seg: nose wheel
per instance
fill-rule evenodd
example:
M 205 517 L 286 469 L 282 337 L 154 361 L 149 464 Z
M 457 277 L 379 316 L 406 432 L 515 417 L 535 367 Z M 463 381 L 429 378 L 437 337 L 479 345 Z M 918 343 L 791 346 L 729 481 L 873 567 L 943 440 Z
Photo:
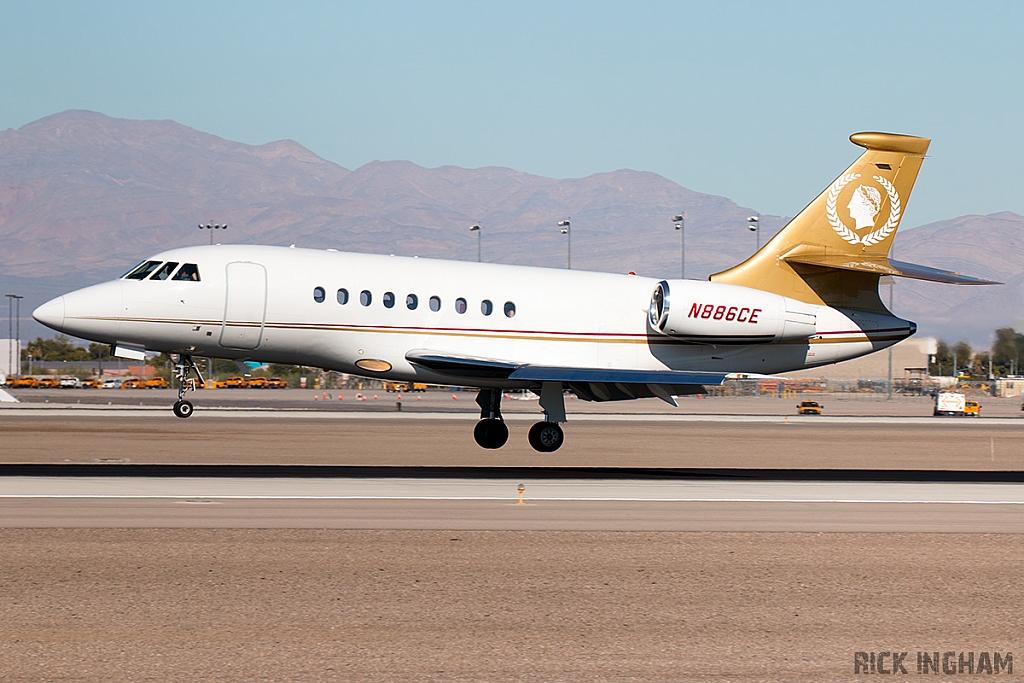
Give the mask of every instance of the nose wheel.
M 190 355 L 171 354 L 171 358 L 175 364 L 175 375 L 179 383 L 178 399 L 173 406 L 173 413 L 180 418 L 188 418 L 194 413 L 194 405 L 189 401 L 184 399 L 186 392 L 196 390 L 197 379 L 189 376 L 194 370 L 200 386 L 204 384 L 202 376 Z
M 528 435 L 528 440 L 530 444 L 536 451 L 546 453 L 558 450 L 564 442 L 564 432 L 556 422 L 545 422 L 535 423 L 531 428 Z
M 187 418 L 191 416 L 194 410 L 193 404 L 186 400 L 178 400 L 173 407 L 173 411 L 176 416 L 180 418 Z

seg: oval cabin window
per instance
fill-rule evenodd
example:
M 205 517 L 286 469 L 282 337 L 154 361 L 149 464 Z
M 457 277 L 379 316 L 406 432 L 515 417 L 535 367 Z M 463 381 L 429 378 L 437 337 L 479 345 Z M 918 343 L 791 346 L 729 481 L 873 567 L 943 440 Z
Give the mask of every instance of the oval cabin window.
M 313 296 L 314 300 L 318 303 L 324 303 L 326 294 L 323 287 L 315 287 L 313 291 Z

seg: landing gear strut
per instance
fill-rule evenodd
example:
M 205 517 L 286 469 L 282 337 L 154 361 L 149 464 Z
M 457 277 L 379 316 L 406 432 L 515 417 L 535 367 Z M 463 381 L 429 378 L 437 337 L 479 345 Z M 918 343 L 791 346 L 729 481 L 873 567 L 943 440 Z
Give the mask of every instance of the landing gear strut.
M 496 389 L 481 389 L 476 400 L 481 409 L 481 419 L 477 424 L 474 430 L 474 438 L 481 447 L 487 449 L 499 449 L 508 441 L 508 429 L 504 422 L 500 412 L 501 391 Z
M 180 418 L 189 418 L 194 411 L 193 403 L 183 398 L 187 391 L 196 391 L 196 378 L 188 377 L 193 370 L 198 378 L 199 386 L 205 383 L 198 368 L 190 355 L 171 354 L 171 358 L 175 365 L 174 372 L 179 384 L 178 398 L 173 407 L 174 414 Z

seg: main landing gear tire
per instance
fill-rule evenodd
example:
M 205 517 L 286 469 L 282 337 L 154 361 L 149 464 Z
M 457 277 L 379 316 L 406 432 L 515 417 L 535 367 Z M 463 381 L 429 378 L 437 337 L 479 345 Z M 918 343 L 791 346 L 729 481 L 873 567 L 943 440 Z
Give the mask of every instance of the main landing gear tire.
M 173 411 L 176 416 L 180 418 L 188 418 L 193 414 L 194 410 L 193 404 L 186 400 L 178 400 L 173 407 Z
M 528 439 L 531 446 L 538 452 L 552 452 L 558 450 L 564 442 L 564 434 L 562 429 L 557 423 L 551 422 L 539 422 L 532 426 L 529 432 Z
M 507 427 L 502 420 L 496 419 L 482 419 L 477 424 L 474 430 L 474 437 L 476 441 L 482 448 L 489 449 L 497 449 L 502 447 L 507 442 L 509 433 Z

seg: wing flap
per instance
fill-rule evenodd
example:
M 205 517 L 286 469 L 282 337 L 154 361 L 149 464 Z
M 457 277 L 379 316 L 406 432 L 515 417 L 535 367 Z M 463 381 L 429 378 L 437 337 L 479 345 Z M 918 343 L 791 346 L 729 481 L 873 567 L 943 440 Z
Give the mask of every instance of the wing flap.
M 726 377 L 726 373 L 673 371 L 669 370 L 661 370 L 655 371 L 593 368 L 575 368 L 526 365 L 518 368 L 510 374 L 509 379 L 544 382 L 555 381 L 566 383 L 580 382 L 617 384 L 702 385 L 707 384 L 720 385 Z
M 704 385 L 721 385 L 727 373 L 687 371 L 560 367 L 518 364 L 508 361 L 425 350 L 415 350 L 406 354 L 406 359 L 414 364 L 470 381 L 474 379 L 505 380 L 530 383 L 539 386 L 546 382 L 559 382 L 583 400 L 592 401 L 608 401 L 655 397 L 674 404 L 672 396 L 705 393 Z

